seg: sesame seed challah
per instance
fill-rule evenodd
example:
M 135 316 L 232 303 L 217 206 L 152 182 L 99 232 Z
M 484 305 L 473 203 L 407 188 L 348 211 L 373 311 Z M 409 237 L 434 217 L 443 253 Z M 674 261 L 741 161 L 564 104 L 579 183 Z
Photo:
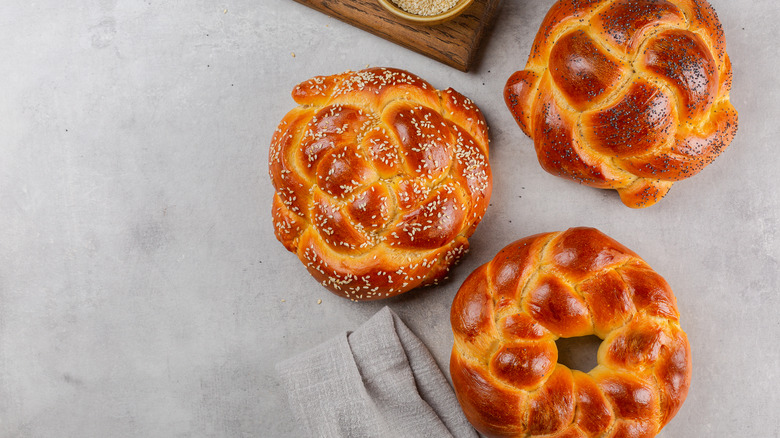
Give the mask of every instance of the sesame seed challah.
M 292 94 L 299 106 L 285 116 L 272 139 L 269 157 L 270 173 L 274 187 L 273 216 L 276 237 L 304 263 L 312 275 L 335 294 L 354 300 L 371 300 L 393 296 L 440 280 L 468 248 L 467 238 L 474 232 L 488 205 L 492 186 L 488 155 L 487 125 L 480 111 L 474 103 L 452 89 L 439 91 L 417 76 L 401 70 L 386 68 L 370 68 L 362 71 L 315 77 L 296 86 Z

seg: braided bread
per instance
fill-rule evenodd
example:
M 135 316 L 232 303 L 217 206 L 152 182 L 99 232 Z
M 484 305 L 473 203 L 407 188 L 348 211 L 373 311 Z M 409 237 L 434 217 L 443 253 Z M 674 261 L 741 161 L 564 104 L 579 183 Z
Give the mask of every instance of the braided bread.
M 451 311 L 451 321 L 455 339 L 450 364 L 452 379 L 458 398 L 467 417 L 480 432 L 492 437 L 653 437 L 672 419 L 686 398 L 691 378 L 691 356 L 687 337 L 680 327 L 675 298 L 667 283 L 633 252 L 595 229 L 575 228 L 564 232 L 535 235 L 512 243 L 467 278 L 454 299 Z M 557 363 L 556 339 L 592 335 L 603 338 L 598 354 L 598 365 L 587 374 Z
M 438 282 L 468 248 L 467 238 L 474 232 L 488 205 L 492 187 L 489 163 L 487 126 L 481 112 L 471 101 L 452 89 L 439 91 L 417 76 L 401 70 L 382 68 L 372 68 L 357 72 L 315 77 L 296 86 L 292 94 L 299 106 L 286 115 L 273 136 L 269 154 L 270 174 L 276 191 L 273 202 L 274 233 L 289 251 L 295 252 L 314 277 L 335 294 L 354 300 L 371 300 L 393 296 L 420 286 Z
M 738 127 L 738 114 L 729 101 L 732 73 L 722 28 L 715 12 L 706 0 L 562 0 L 555 3 L 544 20 L 534 42 L 526 68 L 513 74 L 505 86 L 505 100 L 523 131 L 533 139 L 540 164 L 548 172 L 593 187 L 617 190 L 624 204 L 635 209 L 652 205 L 665 196 L 674 182 L 693 176 L 714 160 L 732 141 Z

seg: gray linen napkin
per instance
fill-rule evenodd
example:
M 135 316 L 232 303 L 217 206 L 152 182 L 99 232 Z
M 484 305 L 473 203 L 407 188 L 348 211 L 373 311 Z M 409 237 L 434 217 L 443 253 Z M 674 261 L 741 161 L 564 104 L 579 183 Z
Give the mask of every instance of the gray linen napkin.
M 276 368 L 287 391 L 290 404 L 297 419 L 310 436 L 323 437 L 478 437 L 466 419 L 449 384 L 424 344 L 419 340 L 394 312 L 385 307 L 354 332 L 345 333 L 310 350 L 277 364 Z

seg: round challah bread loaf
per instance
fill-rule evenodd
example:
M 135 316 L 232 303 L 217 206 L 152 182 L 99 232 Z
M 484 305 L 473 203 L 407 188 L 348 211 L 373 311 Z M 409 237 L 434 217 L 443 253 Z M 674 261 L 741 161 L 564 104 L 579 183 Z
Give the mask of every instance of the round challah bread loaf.
M 276 191 L 273 202 L 273 217 L 276 236 L 288 250 L 295 252 L 314 277 L 335 294 L 354 300 L 371 300 L 393 296 L 423 285 L 432 284 L 445 277 L 448 270 L 468 248 L 467 238 L 474 232 L 488 205 L 492 186 L 488 155 L 487 125 L 480 111 L 473 102 L 451 89 L 439 91 L 417 76 L 401 70 L 385 68 L 370 68 L 362 71 L 315 77 L 296 86 L 292 94 L 299 106 L 286 115 L 273 136 L 269 154 L 270 174 Z
M 732 141 L 738 127 L 738 116 L 729 99 L 732 77 L 731 64 L 725 50 L 725 37 L 716 13 L 705 0 L 562 0 L 555 3 L 544 20 L 534 42 L 525 70 L 517 72 L 510 77 L 505 88 L 505 100 L 523 131 L 533 139 L 540 164 L 548 172 L 593 187 L 618 190 L 624 204 L 635 209 L 652 205 L 665 196 L 674 182 L 693 176 L 714 160 Z
M 687 337 L 680 327 L 675 298 L 666 281 L 633 252 L 594 228 L 574 228 L 565 232 L 542 234 L 525 238 L 507 246 L 491 261 L 477 269 L 463 284 L 453 302 L 450 316 L 455 339 L 449 368 L 457 396 L 467 417 L 480 432 L 490 437 L 653 437 L 672 419 L 686 398 L 691 378 L 691 355 Z M 603 340 L 598 352 L 598 365 L 587 374 L 558 364 L 557 339 L 593 335 Z

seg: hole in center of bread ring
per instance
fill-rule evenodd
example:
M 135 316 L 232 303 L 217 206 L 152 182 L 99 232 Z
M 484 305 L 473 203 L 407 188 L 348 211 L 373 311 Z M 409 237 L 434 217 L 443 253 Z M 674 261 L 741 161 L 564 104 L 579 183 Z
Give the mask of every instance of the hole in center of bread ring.
M 577 370 L 587 373 L 594 369 L 598 364 L 597 356 L 599 348 L 603 340 L 594 335 L 580 337 L 570 338 L 561 338 L 555 341 L 558 352 L 558 363 L 559 363 L 573 370 Z

